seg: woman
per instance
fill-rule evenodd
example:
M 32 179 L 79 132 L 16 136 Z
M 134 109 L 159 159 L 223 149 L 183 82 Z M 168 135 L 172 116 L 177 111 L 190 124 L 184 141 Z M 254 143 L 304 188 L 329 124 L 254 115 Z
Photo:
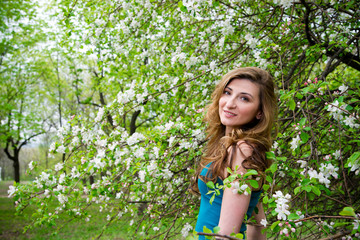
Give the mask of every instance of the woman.
M 265 156 L 265 152 L 269 150 L 272 144 L 270 135 L 276 114 L 277 106 L 272 77 L 266 71 L 253 67 L 246 67 L 233 70 L 226 74 L 217 86 L 212 95 L 212 102 L 209 106 L 204 120 L 208 123 L 207 134 L 208 143 L 203 157 L 197 172 L 197 185 L 194 190 L 201 193 L 201 201 L 199 214 L 195 230 L 202 233 L 204 225 L 211 230 L 216 226 L 220 227 L 220 234 L 229 236 L 232 232 L 245 234 L 246 226 L 243 219 L 253 216 L 258 224 L 266 217 L 259 199 L 263 182 L 263 172 L 272 164 Z M 228 177 L 227 166 L 241 174 L 245 173 L 250 169 L 255 169 L 259 174 L 258 181 L 259 189 L 251 189 L 251 194 L 238 194 L 233 188 L 224 188 L 210 205 L 211 194 L 207 194 L 208 188 L 205 182 L 212 181 L 222 185 L 224 179 Z M 266 235 L 261 233 L 261 227 L 249 224 L 246 234 L 248 239 L 266 239 Z M 255 205 L 259 209 L 255 214 Z M 198 239 L 206 239 L 203 235 Z

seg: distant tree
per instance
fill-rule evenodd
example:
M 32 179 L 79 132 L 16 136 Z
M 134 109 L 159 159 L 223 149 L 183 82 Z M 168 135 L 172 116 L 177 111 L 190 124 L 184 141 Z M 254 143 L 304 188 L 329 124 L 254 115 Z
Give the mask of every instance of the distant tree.
M 44 35 L 36 30 L 40 23 L 39 21 L 34 24 L 35 12 L 35 6 L 33 1 L 2 1 L 0 4 L 1 13 L 0 22 L 0 27 L 2 38 L 0 45 L 0 118 L 0 143 L 9 159 L 13 162 L 14 170 L 14 181 L 20 182 L 20 167 L 19 156 L 21 149 L 33 139 L 43 133 L 46 126 L 45 122 L 47 117 L 43 107 L 43 101 L 40 77 L 42 73 L 38 63 L 41 58 L 37 50 L 37 44 L 43 40 Z

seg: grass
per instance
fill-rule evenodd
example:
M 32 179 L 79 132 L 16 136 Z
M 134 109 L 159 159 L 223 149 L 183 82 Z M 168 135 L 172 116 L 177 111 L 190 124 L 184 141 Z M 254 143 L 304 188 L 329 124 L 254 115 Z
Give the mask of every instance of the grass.
M 40 227 L 28 230 L 25 234 L 22 229 L 27 225 L 31 223 L 31 216 L 36 207 L 30 206 L 24 211 L 22 215 L 18 216 L 15 215 L 15 210 L 13 200 L 7 197 L 8 186 L 13 184 L 11 181 L 2 181 L 0 184 L 0 239 L 57 239 L 92 239 L 98 236 L 102 228 L 106 223 L 106 215 L 98 212 L 95 208 L 90 209 L 90 213 L 92 216 L 91 221 L 87 222 L 81 220 L 71 222 L 64 227 L 57 235 L 53 235 L 55 228 L 51 227 Z M 100 239 L 113 239 L 121 240 L 130 239 L 130 237 L 127 233 L 127 222 L 122 222 L 118 221 L 107 228 Z M 68 219 L 61 219 L 62 221 L 66 221 Z

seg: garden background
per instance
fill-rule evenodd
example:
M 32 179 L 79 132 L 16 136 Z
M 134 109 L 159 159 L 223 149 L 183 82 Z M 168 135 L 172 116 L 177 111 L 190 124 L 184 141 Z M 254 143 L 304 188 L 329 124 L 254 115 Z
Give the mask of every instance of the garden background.
M 356 0 L 276 1 L 228 0 L 160 1 L 156 0 L 56 0 L 20 1 L 2 0 L 0 4 L 0 154 L 1 183 L 1 238 L 39 238 L 166 239 L 192 239 L 200 198 L 189 193 L 188 189 L 206 142 L 203 118 L 212 90 L 223 74 L 238 66 L 256 66 L 267 70 L 274 76 L 277 87 L 279 112 L 272 151 L 266 155 L 275 161 L 267 172 L 262 198 L 267 217 L 267 235 L 271 239 L 359 239 L 359 207 L 360 195 L 359 176 L 360 160 L 359 119 L 360 71 L 360 2 Z M 22 227 L 28 224 L 27 232 L 22 234 Z

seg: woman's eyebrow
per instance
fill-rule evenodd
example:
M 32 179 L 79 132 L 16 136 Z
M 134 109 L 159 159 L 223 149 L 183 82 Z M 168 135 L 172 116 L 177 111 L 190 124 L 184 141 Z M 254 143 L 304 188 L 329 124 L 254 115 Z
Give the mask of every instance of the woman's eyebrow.
M 252 94 L 245 92 L 240 92 L 240 94 L 242 94 L 250 96 L 251 98 L 255 98 L 252 96 Z

